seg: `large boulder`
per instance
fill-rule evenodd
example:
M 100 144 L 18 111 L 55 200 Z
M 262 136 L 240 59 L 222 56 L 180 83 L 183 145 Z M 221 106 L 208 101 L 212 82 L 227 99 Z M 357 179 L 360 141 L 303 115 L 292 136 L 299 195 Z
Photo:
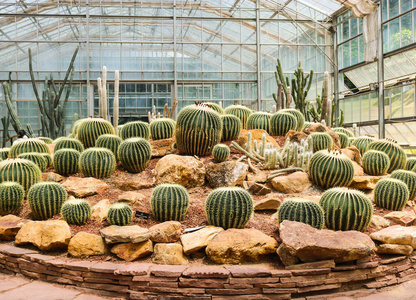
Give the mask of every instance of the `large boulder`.
M 377 253 L 382 254 L 386 254 L 405 255 L 410 255 L 413 251 L 414 249 L 410 245 L 390 244 L 381 244 L 381 245 L 377 247 Z
M 252 147 L 254 147 L 254 141 L 257 140 L 257 146 L 262 140 L 263 133 L 264 134 L 266 134 L 266 143 L 270 143 L 275 147 L 279 149 L 280 147 L 274 138 L 268 134 L 265 130 L 261 129 L 257 129 L 249 130 L 242 129 L 239 136 L 237 140 L 237 142 L 241 147 L 246 148 L 246 147 L 248 140 L 248 133 L 250 132 L 252 135 Z
M 244 181 L 243 184 L 243 188 L 250 192 L 251 194 L 256 195 L 266 195 L 270 193 L 271 193 L 271 189 L 263 184 L 258 183 L 254 181 Z
M 84 178 L 76 177 L 70 177 L 61 185 L 67 190 L 68 194 L 72 195 L 76 197 L 82 198 L 90 196 L 97 194 L 100 194 L 110 187 L 104 181 L 91 177 Z
M 277 210 L 282 202 L 282 200 L 276 196 L 270 196 L 268 197 L 254 202 L 254 209 L 255 211 L 266 210 Z
M 141 205 L 143 200 L 145 200 L 146 196 L 139 192 L 133 191 L 126 191 L 118 196 L 117 201 L 126 203 L 130 205 Z
M 1 217 L 0 218 L 0 240 L 14 240 L 15 237 L 18 232 L 25 223 L 29 222 L 29 220 L 23 219 L 12 214 Z
M 110 207 L 111 205 L 110 201 L 107 199 L 103 199 L 94 205 L 92 208 L 91 220 L 93 220 L 99 223 L 103 222 L 106 218 Z
M 101 235 L 105 240 L 106 244 L 123 243 L 138 243 L 149 240 L 150 236 L 149 230 L 141 227 L 137 225 L 127 226 L 122 226 L 112 225 L 102 229 L 99 231 Z
M 154 247 L 154 252 L 152 256 L 152 262 L 156 264 L 171 265 L 185 265 L 189 262 L 185 256 L 184 257 L 182 245 L 175 243 L 157 243 Z
M 409 245 L 416 249 L 416 226 L 411 226 L 407 227 L 399 225 L 394 225 L 396 226 L 391 226 L 383 229 L 377 232 L 372 233 L 370 236 L 373 240 L 376 240 L 386 244 L 392 244 Z
M 204 164 L 199 160 L 194 157 L 190 156 L 183 156 L 171 154 L 164 157 L 158 161 L 153 171 L 154 179 L 154 184 L 169 183 L 173 183 L 180 184 L 187 188 L 197 187 L 204 185 L 205 181 L 205 176 L 206 172 Z
M 359 164 L 361 167 L 362 165 L 362 160 L 360 152 L 355 146 L 349 146 L 349 147 L 342 149 L 341 148 L 341 152 L 352 160 Z
M 398 211 L 394 211 L 384 215 L 384 218 L 390 221 L 392 221 L 400 225 L 406 226 L 410 226 L 415 224 L 416 216 L 414 212 Z
M 292 255 L 297 257 L 304 262 L 309 262 L 332 259 L 336 262 L 344 262 L 356 260 L 370 255 L 375 251 L 376 247 L 374 243 L 368 235 L 357 231 L 344 231 L 320 230 L 314 228 L 309 225 L 303 223 L 285 220 L 280 225 L 280 238 Z
M 183 248 L 185 254 L 189 254 L 205 248 L 217 234 L 223 231 L 224 229 L 220 227 L 211 226 L 207 226 L 194 232 L 182 235 L 180 238 Z
M 151 188 L 152 187 L 154 186 L 152 174 L 151 176 L 150 171 L 143 171 L 143 172 L 136 174 L 126 173 L 121 177 L 110 178 L 110 181 L 118 188 L 125 191 L 133 191 Z
M 354 177 L 360 177 L 365 175 L 364 171 L 362 166 L 361 166 L 357 163 L 354 161 L 352 161 L 354 168 Z
M 248 172 L 248 167 L 245 163 L 234 161 L 226 161 L 219 163 L 209 163 L 206 168 L 206 177 L 209 183 L 212 188 L 227 187 L 241 185 L 246 177 Z
M 288 175 L 275 177 L 271 181 L 273 188 L 280 192 L 289 194 L 296 193 L 300 193 L 306 190 L 312 186 L 312 182 L 310 181 L 309 176 L 304 172 L 298 171 Z
M 162 157 L 166 155 L 172 154 L 176 154 L 177 150 L 173 148 L 173 144 L 176 140 L 175 136 L 173 138 L 157 140 L 151 140 L 149 141 L 151 145 L 152 149 L 152 157 Z
M 294 130 L 290 130 L 286 135 L 286 138 L 289 138 L 291 143 L 295 142 L 300 144 L 301 140 L 307 140 L 308 136 L 309 135 L 303 132 L 299 132 Z
M 100 235 L 92 234 L 84 232 L 78 232 L 70 241 L 68 247 L 68 252 L 71 256 L 81 258 L 86 258 L 90 256 L 99 255 L 105 255 L 108 251 L 107 247 L 103 239 Z
M 369 225 L 369 228 L 372 228 L 377 230 L 388 227 L 389 225 L 389 221 L 388 221 L 384 218 L 380 216 L 373 214 L 372 218 Z
M 150 238 L 151 241 L 158 243 L 172 243 L 178 241 L 182 231 L 181 228 L 181 223 L 177 221 L 169 221 L 158 224 L 157 224 L 149 228 Z
M 147 256 L 153 253 L 153 245 L 152 241 L 148 240 L 143 242 L 137 243 L 124 243 L 116 244 L 116 245 L 112 247 L 111 252 L 118 256 L 120 258 L 126 261 L 130 262 Z
M 374 189 L 377 182 L 381 179 L 385 178 L 387 176 L 371 176 L 367 175 L 363 176 L 356 176 L 356 174 L 353 178 L 352 182 L 350 183 L 349 187 L 356 189 L 372 190 Z

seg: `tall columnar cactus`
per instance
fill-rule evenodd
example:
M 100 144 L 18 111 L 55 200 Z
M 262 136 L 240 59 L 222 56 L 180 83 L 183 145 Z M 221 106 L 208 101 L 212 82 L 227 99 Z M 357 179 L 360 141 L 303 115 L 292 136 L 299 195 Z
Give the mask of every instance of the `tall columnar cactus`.
M 46 144 L 52 144 L 53 142 L 53 140 L 51 138 L 47 137 L 38 137 L 37 139 L 44 141 Z
M 411 170 L 415 168 L 416 164 L 416 157 L 408 157 L 406 163 L 406 165 L 405 169 L 407 170 Z M 1 154 L 0 152 L 0 156 L 1 158 Z
M 363 168 L 365 173 L 369 175 L 377 176 L 386 174 L 388 169 L 390 165 L 390 160 L 388 156 L 383 152 L 374 150 L 370 150 L 366 152 L 365 152 L 363 156 L 362 157 L 362 162 Z
M 375 138 L 367 136 L 363 136 L 356 138 L 352 143 L 352 145 L 356 147 L 360 152 L 361 156 L 363 156 L 366 151 L 369 144 L 375 141 Z
M 224 228 L 224 229 L 233 228 L 244 228 L 251 218 L 253 213 L 253 199 L 249 192 L 239 187 L 222 187 L 214 190 L 207 197 L 205 204 L 205 211 L 208 222 L 208 224 Z
M 0 215 L 14 214 L 19 211 L 22 205 L 25 194 L 24 189 L 22 185 L 16 182 L 9 182 L 7 181 L 0 184 Z
M 349 137 L 354 137 L 354 133 L 349 130 L 345 128 L 341 127 L 335 127 L 337 128 L 333 128 L 332 130 L 337 133 L 342 133 L 348 136 Z
M 227 145 L 221 144 L 216 144 L 213 149 L 212 154 L 214 158 L 217 162 L 221 162 L 225 161 L 229 158 L 230 154 L 230 149 Z
M 234 115 L 227 114 L 225 115 L 221 115 L 222 127 L 222 134 L 221 141 L 227 141 L 236 140 L 241 132 L 242 126 L 240 119 Z
M 31 161 L 23 159 L 10 159 L 0 162 L 0 182 L 8 181 L 12 181 L 20 183 L 24 188 L 26 193 L 32 185 L 40 181 L 41 181 L 41 171 L 37 165 Z
M 222 125 L 220 115 L 211 109 L 203 105 L 196 104 L 188 106 L 182 109 L 178 115 L 176 126 L 176 141 L 178 150 L 180 154 L 203 156 L 210 155 L 214 146 L 220 142 L 222 131 Z
M 151 147 L 150 143 L 146 140 L 142 138 L 133 138 L 123 141 L 120 145 L 118 151 L 118 156 L 123 166 L 128 172 L 135 173 L 142 172 L 146 167 L 151 158 Z
M 79 160 L 80 154 L 81 153 L 76 150 L 72 149 L 63 149 L 56 151 L 54 154 L 53 161 L 55 172 L 63 176 L 67 176 L 68 175 L 77 173 L 79 169 Z
M 346 156 L 335 151 L 322 150 L 315 153 L 312 157 L 310 161 L 309 168 L 309 175 L 312 181 L 316 184 L 325 188 L 335 187 L 340 186 L 348 186 L 352 182 L 354 175 L 354 166 L 351 159 Z
M 324 222 L 324 211 L 318 204 L 313 201 L 308 199 L 298 198 L 289 198 L 284 201 L 280 206 L 277 212 L 278 216 L 279 223 L 283 222 L 284 220 L 295 221 L 307 224 L 313 227 L 318 229 L 322 229 Z
M 15 108 L 13 105 L 12 100 L 12 94 L 13 96 L 12 87 L 11 72 L 9 72 L 9 78 L 7 83 L 7 81 L 3 82 L 2 86 L 3 88 L 5 99 L 6 104 L 8 111 L 7 119 L 6 117 L 3 122 L 4 128 L 9 128 L 9 124 L 7 123 L 11 123 L 16 133 L 20 130 L 24 129 L 19 119 L 18 118 Z M 8 135 L 7 133 L 6 136 Z
M 56 141 L 54 149 L 55 152 L 62 149 L 73 149 L 79 151 L 77 152 L 82 152 L 84 151 L 84 147 L 82 143 L 77 139 L 76 138 L 72 138 L 62 137 Z
M 262 129 L 269 133 L 270 133 L 270 122 L 271 114 L 270 114 L 266 112 L 255 112 L 251 114 L 250 115 L 247 121 L 247 128 L 248 130 L 257 129 Z
M 407 202 L 409 198 L 409 191 L 407 185 L 403 181 L 396 179 L 386 178 L 378 181 L 374 189 L 374 203 L 379 207 L 390 210 L 399 211 L 403 209 Z
M 406 155 L 404 151 L 396 142 L 390 140 L 384 139 L 386 140 L 378 140 L 373 142 L 368 145 L 367 150 L 374 150 L 381 151 L 385 153 L 389 156 L 390 162 L 390 166 L 387 172 L 390 173 L 395 170 L 400 169 L 404 169 L 406 165 Z
M 284 136 L 291 130 L 296 130 L 297 126 L 296 116 L 295 118 L 292 114 L 281 112 L 280 111 L 274 114 L 273 114 L 270 120 L 270 135 L 275 136 Z
M 62 204 L 61 210 L 62 218 L 69 224 L 82 225 L 86 223 L 90 220 L 92 211 L 90 204 L 86 201 L 82 199 L 71 199 Z
M 52 166 L 53 162 L 52 156 L 50 154 L 46 153 L 40 153 L 41 156 L 45 159 L 47 167 L 48 167 Z
M 18 158 L 30 160 L 31 161 L 37 165 L 41 171 L 41 172 L 45 172 L 47 167 L 47 163 L 46 159 L 42 156 L 42 154 L 34 152 L 31 152 L 27 153 L 23 153 L 18 155 Z
M 112 151 L 116 158 L 117 160 L 118 158 L 118 149 L 122 141 L 122 140 L 119 136 L 111 134 L 106 134 L 98 137 L 96 141 L 96 145 L 95 146 L 99 148 L 106 148 Z
M 303 114 L 297 109 L 283 109 L 278 111 L 281 112 L 288 113 L 292 115 L 296 118 L 297 126 L 296 131 L 302 131 L 304 127 L 305 122 L 305 118 Z
M 150 203 L 153 217 L 157 220 L 161 222 L 170 221 L 183 221 L 187 212 L 189 205 L 189 195 L 186 188 L 181 185 L 177 184 L 161 184 L 156 187 L 153 190 Z
M 252 112 L 250 109 L 244 106 L 240 105 L 232 105 L 225 108 L 224 113 L 233 115 L 239 118 L 242 124 L 242 128 L 245 129 L 247 129 L 247 122 L 249 117 Z
M 34 184 L 29 190 L 27 195 L 28 203 L 33 215 L 37 219 L 46 220 L 52 217 L 60 212 L 62 204 L 67 200 L 68 196 L 67 192 L 61 184 L 54 182 L 45 181 Z
M 333 148 L 333 140 L 331 136 L 328 133 L 324 132 L 314 132 L 309 135 L 308 140 L 312 146 L 314 152 L 331 149 Z
M 132 221 L 133 217 L 133 211 L 130 206 L 124 203 L 114 203 L 109 209 L 107 216 L 107 220 L 110 225 L 124 226 L 129 224 Z
M 119 115 L 119 72 L 117 69 L 115 72 L 114 95 L 113 102 L 113 126 L 115 130 L 115 134 L 118 135 L 118 131 Z
M 140 137 L 145 139 L 148 140 L 150 136 L 150 133 L 149 124 L 145 122 L 139 121 L 132 121 L 134 122 L 129 122 L 125 124 L 124 123 L 123 129 L 121 132 L 121 138 L 124 140 L 135 137 Z
M 325 213 L 325 224 L 328 229 L 346 231 L 351 230 L 355 230 L 363 232 L 367 229 L 373 214 L 373 207 L 371 202 L 365 194 L 357 190 L 350 190 L 346 188 L 332 188 L 323 193 L 320 200 L 320 204 Z
M 103 65 L 101 77 L 97 78 L 97 83 L 99 99 L 99 117 L 105 119 L 103 120 L 108 120 L 108 111 L 107 90 L 107 67 Z
M 388 178 L 397 179 L 402 181 L 407 185 L 409 192 L 409 200 L 413 200 L 416 195 L 416 173 L 412 172 L 413 171 L 401 170 L 396 170 L 392 172 L 390 177 Z
M 349 145 L 349 138 L 346 134 L 339 132 L 336 134 L 338 135 L 340 140 L 340 144 L 341 148 L 347 148 Z
M 47 146 L 45 142 L 42 141 L 35 138 L 28 138 L 30 139 L 26 139 L 19 141 L 13 145 L 12 146 L 9 153 L 9 158 L 17 158 L 18 155 L 22 153 L 34 152 L 41 153 L 50 153 L 49 147 Z
M 79 166 L 81 171 L 84 175 L 86 177 L 105 178 L 111 176 L 115 170 L 116 160 L 115 156 L 112 151 L 106 148 L 90 148 L 81 153 L 79 160 Z
M 221 115 L 224 114 L 224 110 L 223 109 L 220 105 L 212 102 L 205 102 L 202 104 L 206 105 Z
M 150 124 L 150 135 L 152 139 L 152 140 L 156 140 L 172 138 L 174 136 L 175 132 L 175 121 L 169 118 L 158 118 L 153 120 Z
M 94 147 L 96 140 L 100 135 L 107 134 L 115 134 L 115 131 L 111 123 L 103 119 L 99 118 L 90 118 L 82 121 L 77 128 L 77 137 L 83 144 L 85 148 Z
M 0 151 L 0 159 L 4 160 L 7 159 L 10 151 L 10 148 L 1 148 Z

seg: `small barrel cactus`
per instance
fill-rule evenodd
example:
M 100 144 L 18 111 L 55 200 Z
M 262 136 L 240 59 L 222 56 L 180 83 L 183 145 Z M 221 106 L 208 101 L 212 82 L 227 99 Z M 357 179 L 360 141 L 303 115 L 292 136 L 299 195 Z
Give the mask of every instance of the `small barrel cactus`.
M 27 195 L 28 203 L 34 217 L 41 220 L 45 220 L 50 218 L 59 213 L 60 213 L 62 205 L 67 199 L 68 195 L 66 191 L 62 185 L 56 182 L 45 181 L 34 184 L 29 190 Z
M 62 149 L 55 152 L 54 155 L 53 161 L 55 172 L 63 176 L 67 176 L 68 175 L 77 173 L 79 169 L 79 158 L 81 154 L 77 150 L 73 149 Z
M 52 156 L 50 154 L 44 153 L 40 153 L 41 156 L 45 159 L 47 166 L 48 167 L 52 166 L 53 162 Z
M 374 203 L 379 207 L 390 210 L 399 211 L 403 209 L 407 202 L 409 198 L 409 191 L 407 185 L 403 181 L 396 179 L 386 178 L 378 181 L 374 189 Z
M 337 128 L 333 128 L 332 130 L 337 133 L 342 133 L 348 136 L 349 137 L 354 137 L 354 133 L 349 130 L 345 128 L 341 127 L 335 127 Z
M 61 210 L 62 218 L 69 224 L 82 225 L 86 223 L 90 220 L 92 211 L 90 204 L 86 201 L 82 199 L 69 199 L 62 205 Z
M 226 114 L 227 115 L 222 115 L 220 116 L 222 121 L 223 126 L 222 127 L 222 134 L 221 141 L 227 141 L 236 140 L 241 132 L 242 126 L 240 119 L 234 115 Z
M 32 185 L 36 183 L 41 181 L 41 171 L 37 165 L 31 161 L 24 159 L 17 158 L 19 159 L 10 159 L 0 162 L 0 182 L 8 181 L 12 181 L 20 183 L 24 188 L 26 193 Z
M 340 140 L 340 144 L 341 148 L 347 148 L 349 145 L 349 137 L 345 134 L 340 132 L 336 133 L 338 134 Z
M 100 135 L 107 134 L 115 134 L 115 130 L 111 123 L 101 118 L 88 118 L 90 119 L 85 119 L 78 125 L 76 138 L 79 139 L 84 146 L 84 148 L 94 147 L 97 139 Z
M 230 154 L 230 149 L 227 145 L 221 144 L 216 144 L 213 149 L 212 154 L 214 158 L 217 162 L 221 162 L 225 161 L 229 158 Z
M 154 119 L 150 124 L 150 133 L 152 140 L 156 140 L 172 138 L 174 136 L 175 132 L 175 122 L 173 119 L 167 118 L 157 118 L 159 119 Z
M 107 216 L 107 220 L 110 225 L 124 226 L 129 224 L 132 220 L 133 216 L 133 211 L 129 205 L 124 203 L 116 203 L 111 206 L 110 207 Z
M 86 177 L 105 178 L 110 176 L 115 172 L 116 159 L 112 151 L 106 148 L 90 148 L 81 153 L 79 160 L 79 166 L 81 171 Z
M 38 137 L 38 139 L 43 141 L 47 144 L 52 144 L 53 142 L 53 140 L 51 138 L 47 137 Z
M 49 147 L 48 147 L 46 143 L 36 138 L 31 138 L 27 139 L 24 139 L 19 141 L 13 145 L 12 146 L 8 155 L 9 158 L 17 158 L 19 154 L 32 152 L 43 153 L 50 153 Z
M 285 220 L 294 221 L 304 223 L 318 229 L 322 229 L 324 222 L 324 211 L 318 204 L 313 201 L 308 199 L 298 198 L 289 198 L 284 201 L 279 207 L 278 211 L 277 211 L 279 223 L 283 222 Z
M 129 122 L 123 125 L 123 128 L 121 132 L 121 138 L 124 140 L 131 138 L 138 137 L 145 138 L 143 139 L 148 140 L 150 136 L 150 133 L 149 124 L 145 122 L 141 121 L 132 121 L 134 122 Z
M 373 207 L 371 202 L 365 194 L 357 190 L 350 190 L 346 188 L 332 188 L 323 193 L 320 200 L 320 204 L 325 213 L 325 224 L 328 229 L 346 231 L 351 230 L 355 230 L 363 232 L 367 229 L 373 214 Z
M 118 156 L 123 166 L 127 171 L 131 173 L 135 173 L 142 172 L 146 167 L 151 158 L 151 147 L 150 143 L 146 140 L 142 138 L 132 138 L 124 141 L 120 144 L 118 151 Z
M 203 105 L 205 105 L 209 107 L 213 110 L 220 114 L 220 115 L 224 114 L 224 110 L 223 109 L 219 104 L 212 102 L 204 102 Z
M 18 155 L 18 158 L 30 160 L 31 161 L 37 165 L 41 171 L 41 172 L 45 172 L 47 167 L 47 162 L 45 158 L 40 154 L 42 153 L 31 152 L 28 153 L 23 153 Z
M 333 145 L 333 140 L 331 136 L 328 133 L 324 132 L 314 132 L 309 135 L 308 140 L 311 140 L 313 151 L 314 152 L 315 152 L 327 149 L 332 149 Z
M 255 112 L 251 114 L 250 115 L 247 121 L 247 128 L 248 130 L 255 129 L 262 129 L 269 133 L 270 133 L 270 124 L 271 114 L 266 112 Z
M 77 152 L 82 152 L 84 151 L 84 147 L 82 143 L 77 139 L 64 137 L 65 138 L 60 138 L 60 139 L 56 141 L 54 151 L 55 152 L 61 149 L 73 149 L 79 151 Z
M 208 224 L 224 228 L 224 229 L 233 228 L 244 228 L 251 218 L 254 210 L 253 207 L 253 199 L 249 192 L 239 187 L 223 187 L 213 190 L 207 197 L 205 204 L 205 211 L 208 222 Z
M 390 165 L 390 160 L 388 156 L 383 152 L 374 150 L 370 150 L 365 152 L 362 158 L 362 165 L 365 173 L 370 175 L 377 176 L 386 174 L 387 171 Z
M 97 138 L 95 147 L 102 148 L 106 148 L 113 152 L 114 156 L 115 154 L 116 159 L 118 159 L 118 148 L 122 141 L 122 140 L 119 136 L 111 134 L 104 134 L 106 135 L 102 135 Z
M 363 136 L 356 138 L 352 143 L 352 145 L 356 147 L 360 152 L 361 155 L 363 156 L 366 151 L 369 144 L 375 141 L 375 138 L 367 136 Z
M 8 157 L 9 151 L 10 153 L 10 148 L 1 148 L 0 151 L 0 159 L 2 160 L 6 160 Z
M 270 123 L 270 135 L 275 136 L 284 136 L 291 130 L 296 130 L 297 128 L 297 123 L 296 119 L 292 114 L 286 113 L 277 112 L 271 116 Z
M 16 182 L 9 182 L 8 181 L 0 183 L 0 215 L 14 214 L 19 211 L 22 205 L 25 194 L 24 189 L 22 185 Z
M 416 157 L 408 157 L 406 162 L 406 166 L 405 169 L 410 171 L 414 169 L 416 165 Z
M 296 131 L 302 131 L 305 127 L 304 128 L 305 122 L 305 120 L 304 116 L 299 110 L 295 109 L 282 109 L 278 111 L 280 112 L 289 113 L 295 117 L 297 122 L 297 126 Z
M 404 169 L 406 165 L 406 155 L 404 151 L 396 142 L 389 140 L 378 140 L 374 141 L 367 146 L 367 150 L 374 150 L 381 151 L 385 153 L 389 156 L 390 162 L 390 166 L 387 172 L 390 173 L 395 170 Z
M 416 173 L 412 172 L 413 171 L 401 170 L 397 170 L 392 172 L 390 177 L 388 178 L 397 179 L 402 181 L 407 185 L 409 192 L 409 200 L 413 200 L 416 195 Z
M 235 116 L 239 118 L 241 122 L 242 126 L 243 129 L 247 129 L 247 122 L 249 117 L 252 112 L 253 111 L 244 106 L 240 105 L 232 105 L 227 107 L 226 107 L 224 111 L 225 114 L 230 114 Z
M 152 194 L 150 203 L 153 217 L 157 220 L 161 222 L 170 221 L 183 221 L 187 212 L 189 205 L 189 195 L 186 188 L 181 185 L 177 184 L 160 184 L 154 188 Z

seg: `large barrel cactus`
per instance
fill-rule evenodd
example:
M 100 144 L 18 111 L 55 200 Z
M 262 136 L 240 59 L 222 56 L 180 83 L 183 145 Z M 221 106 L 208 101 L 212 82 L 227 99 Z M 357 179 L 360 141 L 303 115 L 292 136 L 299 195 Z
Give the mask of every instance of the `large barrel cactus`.
M 222 131 L 222 125 L 220 115 L 208 107 L 201 105 L 191 105 L 182 109 L 178 115 L 176 126 L 176 142 L 178 151 L 182 154 L 202 156 L 210 155 L 214 146 L 220 142 Z
M 8 157 L 9 151 L 10 153 L 10 148 L 1 148 L 0 151 L 0 159 L 2 160 L 6 160 Z
M 305 121 L 304 115 L 298 110 L 296 109 L 282 109 L 278 111 L 280 112 L 289 113 L 295 117 L 297 122 L 297 126 L 296 131 L 301 131 L 304 129 Z
M 124 226 L 129 224 L 132 221 L 133 217 L 133 211 L 129 205 L 124 203 L 114 203 L 109 209 L 107 216 L 107 220 L 110 225 Z
M 352 143 L 352 145 L 356 147 L 360 152 L 361 156 L 363 156 L 366 151 L 369 144 L 375 141 L 375 138 L 367 136 L 363 136 L 356 138 Z
M 289 198 L 284 201 L 280 206 L 277 213 L 279 222 L 280 223 L 286 220 L 299 222 L 307 224 L 313 227 L 318 229 L 322 229 L 324 222 L 324 211 L 318 204 L 313 201 L 308 199 L 298 198 Z
M 85 120 L 89 120 L 87 119 L 80 119 L 76 121 L 75 121 L 73 125 L 71 133 L 72 137 L 77 138 L 78 130 L 79 125 Z
M 332 130 L 337 133 L 342 133 L 348 136 L 349 137 L 354 137 L 354 133 L 349 130 L 345 128 L 341 127 L 335 127 L 337 128 L 333 128 Z
M 403 181 L 396 179 L 386 178 L 378 181 L 374 189 L 374 203 L 379 207 L 390 210 L 399 211 L 403 209 L 407 202 L 409 198 L 409 191 L 407 185 Z
M 390 162 L 390 166 L 387 172 L 390 173 L 395 170 L 400 169 L 404 169 L 406 165 L 406 155 L 404 151 L 396 142 L 390 140 L 384 139 L 386 140 L 380 140 L 374 141 L 368 145 L 367 150 L 374 150 L 381 151 L 385 153 L 389 156 Z
M 333 140 L 331 136 L 328 133 L 324 132 L 314 132 L 309 135 L 308 140 L 311 141 L 313 152 L 317 152 L 318 151 L 332 149 L 333 147 Z
M 204 102 L 203 105 L 205 105 L 209 107 L 213 110 L 220 114 L 220 115 L 224 114 L 224 110 L 223 109 L 219 104 L 212 102 Z
M 341 148 L 346 148 L 350 145 L 349 138 L 346 134 L 339 132 L 336 134 L 338 135 L 340 140 L 340 144 Z
M 407 185 L 409 192 L 409 200 L 413 200 L 416 195 L 416 173 L 412 172 L 413 171 L 401 170 L 397 170 L 392 172 L 390 177 L 388 178 L 397 179 L 402 181 Z
M 150 124 L 150 133 L 152 140 L 156 140 L 172 138 L 174 136 L 175 132 L 175 122 L 173 119 L 167 118 L 157 118 L 159 119 L 154 119 Z
M 118 150 L 120 143 L 121 145 L 122 139 L 117 135 L 109 134 L 105 134 L 97 138 L 95 147 L 102 148 L 106 148 L 113 152 L 114 156 L 115 154 L 116 159 L 118 159 Z
M 142 138 L 132 138 L 124 141 L 120 144 L 118 151 L 118 156 L 123 166 L 127 171 L 131 173 L 135 173 L 142 172 L 146 167 L 151 158 L 151 147 L 150 143 L 146 140 Z
M 262 129 L 269 133 L 270 133 L 270 122 L 271 114 L 266 112 L 255 112 L 251 114 L 250 115 L 247 121 L 247 128 L 248 130 L 257 129 Z
M 362 158 L 362 165 L 365 173 L 370 175 L 377 176 L 386 174 L 388 169 L 390 165 L 390 160 L 388 156 L 383 152 L 374 150 L 370 150 L 365 152 Z
M 47 144 L 52 144 L 53 142 L 53 140 L 51 138 L 47 137 L 38 137 L 38 139 L 43 141 Z
M 90 220 L 92 211 L 90 204 L 86 201 L 82 199 L 72 199 L 67 201 L 62 205 L 61 210 L 62 218 L 69 224 L 82 225 L 86 223 Z
M 52 156 L 50 154 L 46 153 L 40 153 L 41 156 L 45 159 L 47 167 L 48 167 L 52 166 L 53 162 Z
M 79 169 L 79 160 L 80 154 L 81 153 L 76 150 L 72 149 L 62 149 L 55 152 L 54 155 L 53 161 L 55 172 L 63 176 L 67 176 L 68 175 L 77 173 Z
M 124 124 L 123 128 L 121 132 L 121 138 L 124 140 L 135 137 L 140 137 L 145 139 L 148 140 L 150 136 L 150 133 L 149 124 L 145 122 L 141 121 L 132 121 L 134 122 L 129 122 L 125 124 Z
M 234 115 L 226 114 L 227 115 L 222 115 L 220 116 L 222 121 L 222 134 L 221 141 L 227 141 L 236 140 L 241 132 L 242 126 L 240 119 Z
M 33 215 L 36 219 L 45 220 L 50 218 L 59 213 L 60 213 L 62 205 L 67 199 L 68 195 L 66 191 L 62 185 L 56 182 L 45 181 L 34 184 L 29 190 L 27 195 L 28 203 Z
M 297 122 L 295 117 L 291 114 L 287 113 L 277 112 L 271 116 L 270 123 L 270 135 L 275 136 L 284 136 L 291 130 L 296 130 L 297 128 Z
M 225 161 L 229 158 L 230 154 L 230 149 L 227 145 L 221 144 L 217 144 L 213 149 L 212 154 L 214 158 L 217 162 L 221 162 Z
M 320 204 L 325 213 L 325 224 L 328 229 L 346 231 L 351 230 L 364 231 L 367 229 L 373 214 L 373 207 L 371 202 L 365 194 L 357 190 L 352 190 L 345 188 L 332 188 L 323 193 L 320 200 Z
M 20 183 L 24 188 L 26 193 L 32 185 L 40 181 L 41 181 L 41 171 L 37 165 L 31 161 L 25 159 L 21 159 L 11 159 L 0 162 L 0 182 L 8 181 L 12 181 Z
M 153 217 L 157 220 L 161 222 L 170 221 L 183 221 L 187 212 L 189 205 L 189 196 L 186 188 L 181 185 L 177 184 L 160 184 L 154 188 L 152 194 L 150 203 Z
M 37 165 L 41 171 L 41 172 L 45 172 L 47 167 L 47 162 L 45 158 L 43 157 L 41 153 L 34 152 L 31 152 L 27 153 L 23 153 L 18 155 L 18 158 L 30 160 L 31 161 Z
M 81 122 L 77 128 L 77 133 L 76 137 L 81 141 L 85 148 L 94 147 L 98 137 L 104 134 L 115 134 L 115 130 L 111 123 L 101 118 L 88 118 L 90 119 L 85 119 Z
M 19 211 L 22 205 L 25 194 L 24 189 L 22 185 L 16 182 L 9 182 L 8 181 L 0 183 L 0 215 L 14 214 Z
M 43 153 L 50 153 L 49 147 L 48 147 L 46 143 L 36 138 L 31 138 L 27 139 L 24 139 L 19 141 L 13 145 L 12 146 L 8 155 L 9 158 L 17 158 L 19 154 L 32 152 Z
M 253 199 L 249 192 L 239 187 L 222 187 L 214 190 L 207 197 L 205 204 L 205 211 L 208 222 L 208 224 L 224 228 L 224 229 L 233 228 L 244 228 L 251 218 L 253 213 Z
M 86 177 L 105 178 L 111 176 L 115 170 L 116 159 L 112 151 L 106 148 L 90 148 L 81 153 L 79 160 L 79 166 L 81 171 Z
M 84 147 L 82 143 L 77 139 L 64 137 L 65 138 L 61 138 L 58 140 L 56 140 L 54 151 L 55 152 L 61 149 L 73 149 L 79 151 L 77 152 L 82 152 L 84 151 Z
M 406 166 L 405 169 L 410 171 L 414 169 L 416 166 L 416 157 L 408 157 L 406 162 Z
M 247 129 L 247 122 L 249 117 L 252 112 L 252 110 L 244 106 L 240 105 L 232 105 L 227 107 L 226 107 L 224 111 L 225 114 L 230 114 L 235 116 L 239 118 L 241 122 L 242 126 L 243 129 Z

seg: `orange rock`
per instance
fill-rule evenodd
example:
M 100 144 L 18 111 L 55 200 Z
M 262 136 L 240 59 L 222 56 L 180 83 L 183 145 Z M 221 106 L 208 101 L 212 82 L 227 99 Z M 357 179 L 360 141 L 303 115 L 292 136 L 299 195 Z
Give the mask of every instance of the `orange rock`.
M 286 138 L 290 138 L 290 142 L 295 142 L 300 143 L 300 142 L 302 139 L 305 140 L 308 138 L 308 134 L 304 133 L 305 132 L 300 132 L 292 130 L 291 130 L 286 134 Z
M 152 157 L 161 157 L 170 154 L 176 154 L 177 150 L 171 147 L 176 140 L 175 136 L 173 138 L 158 140 L 151 140 L 149 141 L 151 145 L 152 149 Z
M 96 194 L 100 194 L 110 187 L 104 181 L 91 177 L 84 178 L 74 177 L 69 177 L 62 185 L 67 191 L 71 195 L 82 198 Z
M 291 194 L 294 193 L 299 193 L 306 190 L 312 186 L 312 182 L 310 180 L 308 175 L 304 172 L 298 171 L 285 176 L 280 176 L 273 178 L 271 182 L 274 189 L 278 190 L 279 192 Z
M 248 132 L 251 132 L 252 136 L 252 147 L 254 147 L 254 140 L 257 140 L 257 146 L 262 140 L 263 133 L 264 134 L 266 134 L 266 143 L 272 143 L 274 148 L 275 147 L 279 149 L 280 147 L 274 138 L 268 134 L 265 130 L 260 129 L 248 130 L 242 129 L 239 136 L 237 142 L 241 147 L 245 148 L 248 140 Z

